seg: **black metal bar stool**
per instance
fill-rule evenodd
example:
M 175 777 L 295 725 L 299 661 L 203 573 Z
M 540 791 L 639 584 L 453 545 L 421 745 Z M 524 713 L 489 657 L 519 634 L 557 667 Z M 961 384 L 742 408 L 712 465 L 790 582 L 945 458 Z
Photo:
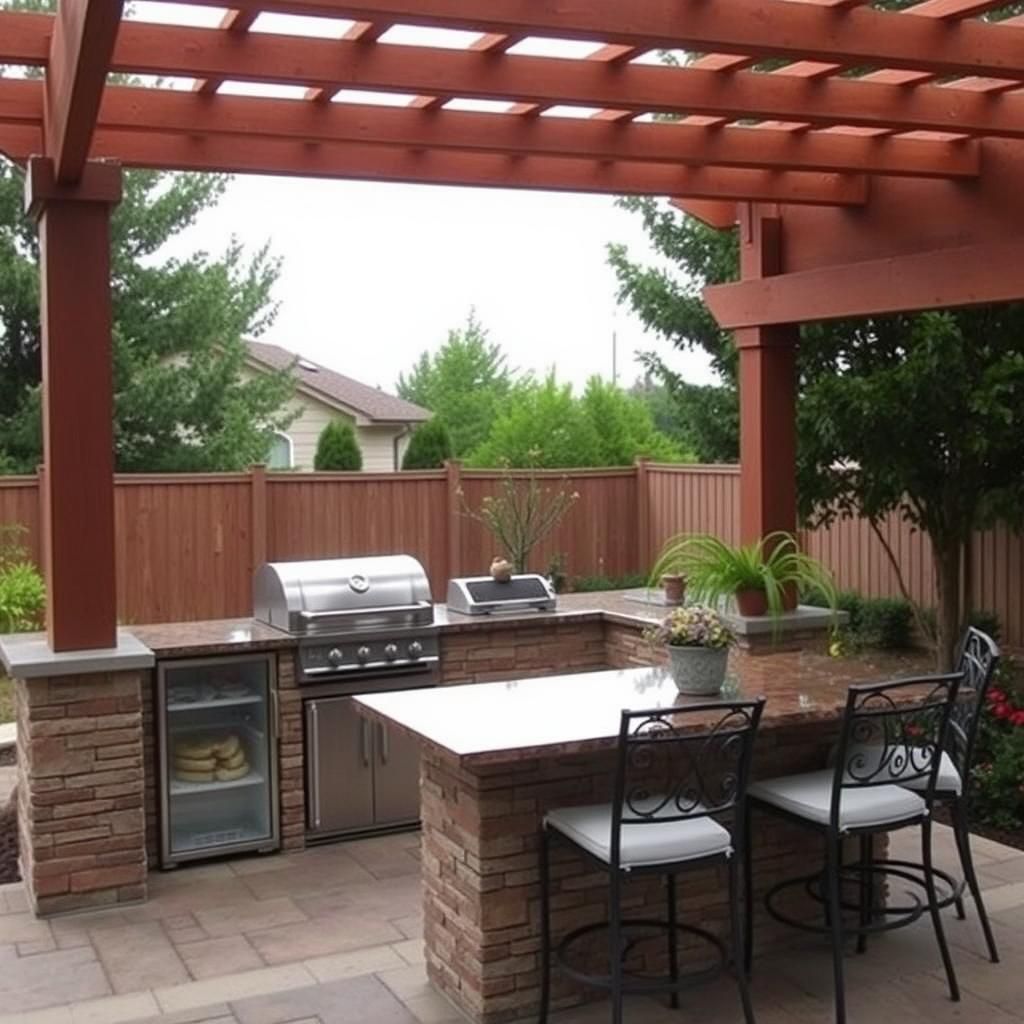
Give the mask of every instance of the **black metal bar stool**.
M 831 937 L 837 1024 L 846 1021 L 843 957 L 844 938 L 856 934 L 860 950 L 867 934 L 905 926 L 929 911 L 952 999 L 959 1000 L 959 988 L 944 933 L 932 856 L 932 811 L 951 718 L 962 676 L 954 673 L 849 687 L 835 765 L 819 771 L 759 781 L 749 787 L 747 808 L 774 814 L 820 833 L 825 840 L 826 858 L 823 875 L 806 875 L 778 883 L 764 897 L 773 918 L 803 930 L 825 933 Z M 924 901 L 914 896 L 910 906 L 883 912 L 883 921 L 875 921 L 871 896 L 874 880 L 889 873 L 904 878 L 901 868 L 871 857 L 872 836 L 911 826 L 921 826 Z M 778 896 L 791 887 L 802 886 L 812 892 L 815 884 L 824 895 L 825 924 L 798 920 L 775 905 Z M 749 970 L 752 952 L 752 864 L 749 844 L 745 856 L 746 924 L 744 946 Z M 843 922 L 842 880 L 854 876 L 859 888 L 857 925 Z M 841 847 L 845 838 L 860 837 L 860 860 L 844 867 Z M 918 792 L 906 787 L 921 784 Z
M 999 648 L 990 636 L 970 626 L 962 639 L 956 670 L 963 676 L 956 702 L 952 709 L 946 750 L 939 769 L 934 799 L 949 807 L 963 879 L 960 883 L 939 872 L 950 887 L 951 896 L 942 902 L 943 907 L 955 902 L 958 918 L 966 918 L 962 895 L 964 885 L 968 888 L 975 904 L 990 959 L 994 963 L 1000 962 L 998 952 L 974 867 L 970 844 L 969 818 L 970 782 L 978 733 L 988 692 L 1000 659 Z M 922 779 L 901 783 L 918 792 L 923 788 Z M 910 862 L 889 861 L 911 870 L 920 870 L 921 866 Z
M 744 702 L 705 702 L 650 710 L 622 711 L 612 803 L 552 810 L 545 816 L 540 833 L 540 868 L 542 927 L 542 986 L 539 1022 L 548 1020 L 552 959 L 573 979 L 611 992 L 613 1024 L 621 1024 L 623 994 L 670 992 L 673 1007 L 678 1006 L 678 993 L 733 963 L 746 1023 L 754 1023 L 743 958 L 738 866 L 746 846 L 744 805 L 754 739 L 764 705 L 764 699 Z M 573 929 L 552 950 L 549 881 L 550 844 L 557 838 L 609 873 L 609 920 Z M 677 922 L 676 873 L 723 861 L 728 864 L 731 957 L 724 941 L 706 929 Z M 649 873 L 666 878 L 666 919 L 624 918 L 621 903 L 624 880 Z M 629 938 L 631 928 L 665 930 L 670 974 L 660 979 L 626 974 L 625 962 L 638 940 Z M 679 974 L 678 932 L 694 934 L 717 948 L 721 962 L 714 970 L 684 977 Z M 603 928 L 608 930 L 608 974 L 590 974 L 572 966 L 571 957 L 578 940 Z

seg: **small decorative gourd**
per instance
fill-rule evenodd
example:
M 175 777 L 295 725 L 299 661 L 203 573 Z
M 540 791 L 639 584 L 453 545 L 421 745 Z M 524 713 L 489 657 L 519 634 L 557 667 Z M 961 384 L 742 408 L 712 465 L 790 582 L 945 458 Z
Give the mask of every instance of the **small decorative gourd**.
M 495 581 L 501 583 L 506 583 L 510 581 L 512 577 L 514 566 L 505 558 L 497 554 L 493 559 L 490 566 L 490 574 Z

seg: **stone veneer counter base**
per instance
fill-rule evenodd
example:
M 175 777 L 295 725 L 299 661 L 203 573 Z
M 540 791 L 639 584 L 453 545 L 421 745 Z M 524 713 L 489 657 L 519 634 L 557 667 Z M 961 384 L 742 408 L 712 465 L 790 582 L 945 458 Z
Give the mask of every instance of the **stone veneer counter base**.
M 359 697 L 364 713 L 392 723 L 424 740 L 421 777 L 422 849 L 426 959 L 430 981 L 477 1024 L 502 1024 L 536 1014 L 539 997 L 539 902 L 537 842 L 541 819 L 550 808 L 606 802 L 610 799 L 620 710 L 685 705 L 663 667 L 646 667 Z M 851 681 L 889 678 L 915 668 L 914 659 L 857 659 L 835 662 L 819 655 L 783 654 L 756 657 L 733 651 L 728 696 L 768 698 L 755 751 L 754 776 L 762 778 L 821 768 L 836 737 L 846 687 Z M 790 932 L 761 912 L 762 895 L 779 880 L 813 871 L 822 861 L 815 834 L 780 819 L 755 816 L 753 830 L 755 941 L 760 949 Z M 552 871 L 552 926 L 555 943 L 568 930 L 606 918 L 607 875 L 560 844 L 555 844 Z M 678 918 L 725 936 L 728 913 L 725 881 L 719 868 L 704 868 L 679 875 Z M 624 902 L 630 917 L 665 917 L 663 880 L 655 874 L 625 881 Z M 665 974 L 664 939 L 637 945 L 629 969 Z M 553 1007 L 568 1007 L 589 995 L 554 971 Z M 706 948 L 683 943 L 682 957 L 689 970 L 706 965 Z M 820 909 L 798 891 L 788 912 L 820 917 Z M 875 855 L 884 855 L 886 837 L 875 838 Z M 601 971 L 600 960 L 587 966 Z

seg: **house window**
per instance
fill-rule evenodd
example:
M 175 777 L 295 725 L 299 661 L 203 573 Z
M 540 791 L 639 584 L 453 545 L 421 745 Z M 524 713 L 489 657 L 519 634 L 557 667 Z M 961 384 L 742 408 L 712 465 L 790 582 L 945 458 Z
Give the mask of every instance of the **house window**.
M 294 453 L 292 440 L 288 435 L 275 431 L 271 444 L 268 459 L 268 468 L 274 470 L 292 469 Z

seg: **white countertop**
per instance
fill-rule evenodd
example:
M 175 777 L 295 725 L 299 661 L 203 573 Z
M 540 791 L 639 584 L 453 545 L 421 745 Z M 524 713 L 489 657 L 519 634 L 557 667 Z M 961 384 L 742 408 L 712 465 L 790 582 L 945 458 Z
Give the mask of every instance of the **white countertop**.
M 541 748 L 547 753 L 568 752 L 612 744 L 618 737 L 622 709 L 654 709 L 684 703 L 665 667 L 656 666 L 532 678 L 508 682 L 480 683 L 357 696 L 356 705 L 460 757 L 472 761 L 507 760 L 513 752 L 526 759 Z

